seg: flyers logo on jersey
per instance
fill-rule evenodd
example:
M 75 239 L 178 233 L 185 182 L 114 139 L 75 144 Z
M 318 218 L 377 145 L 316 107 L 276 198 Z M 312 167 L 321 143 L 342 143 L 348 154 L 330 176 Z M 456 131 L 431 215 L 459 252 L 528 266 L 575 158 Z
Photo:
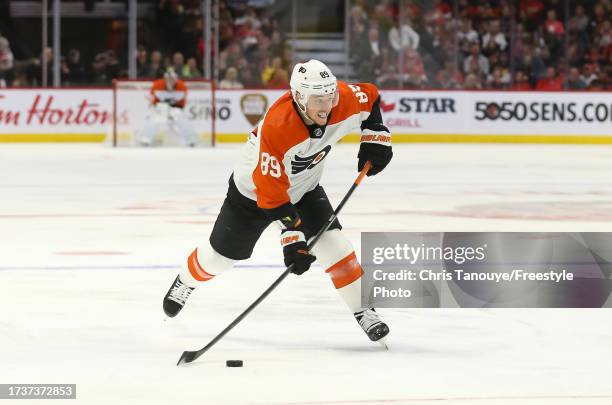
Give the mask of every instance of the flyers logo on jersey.
M 305 157 L 295 156 L 292 161 L 292 174 L 296 174 L 308 169 L 310 169 L 314 167 L 324 159 L 328 154 L 331 149 L 331 145 L 327 145 L 324 149 L 310 156 Z

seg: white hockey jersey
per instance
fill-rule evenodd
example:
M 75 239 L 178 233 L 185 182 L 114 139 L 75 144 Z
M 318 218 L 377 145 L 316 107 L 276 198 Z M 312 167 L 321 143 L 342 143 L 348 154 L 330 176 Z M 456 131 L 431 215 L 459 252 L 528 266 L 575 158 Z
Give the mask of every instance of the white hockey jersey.
M 257 126 L 251 133 L 234 170 L 234 181 L 241 194 L 255 201 L 260 208 L 273 209 L 290 202 L 296 204 L 304 194 L 314 189 L 320 181 L 325 161 L 331 149 L 342 137 L 352 132 L 361 132 L 361 142 L 371 142 L 389 145 L 391 138 L 387 128 L 383 126 L 379 106 L 379 95 L 376 86 L 367 83 L 349 84 L 338 81 L 339 102 L 331 111 L 327 125 L 323 126 L 305 124 L 293 102 L 290 92 L 285 93 L 271 106 Z

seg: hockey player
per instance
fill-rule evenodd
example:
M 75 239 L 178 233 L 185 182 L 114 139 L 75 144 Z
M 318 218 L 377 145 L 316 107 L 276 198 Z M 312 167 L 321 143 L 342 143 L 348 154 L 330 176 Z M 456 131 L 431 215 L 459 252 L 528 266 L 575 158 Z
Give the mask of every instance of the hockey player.
M 139 142 L 144 146 L 151 146 L 159 135 L 163 128 L 170 128 L 173 133 L 179 137 L 181 143 L 190 146 L 195 146 L 197 142 L 197 133 L 194 127 L 187 118 L 183 110 L 186 104 L 187 96 L 187 87 L 184 81 L 180 80 L 172 69 L 168 69 L 163 78 L 154 81 L 150 91 L 151 99 L 151 106 L 144 125 L 139 135 Z
M 386 167 L 392 157 L 389 130 L 383 125 L 379 104 L 380 100 L 377 87 L 367 83 L 352 85 L 337 80 L 326 65 L 316 59 L 294 66 L 290 82 L 291 89 L 273 104 L 253 131 L 243 149 L 241 158 L 229 180 L 229 189 L 209 240 L 192 252 L 164 298 L 163 307 L 166 314 L 172 318 L 181 310 L 194 288 L 231 269 L 235 261 L 249 259 L 260 235 L 270 223 L 275 222 L 281 227 L 280 242 L 283 250 L 285 266 L 294 265 L 292 272 L 299 275 L 306 271 L 316 259 L 329 275 L 336 289 L 370 339 L 376 341 L 387 335 L 390 330 L 374 309 L 361 307 L 361 279 L 363 272 L 350 242 L 342 232 L 337 219 L 322 236 L 312 252 L 307 250 L 307 242 L 322 228 L 334 211 L 323 189 L 319 184 L 326 157 L 334 145 L 349 132 L 360 129 L 362 135 L 358 156 L 358 171 L 369 161 L 373 164 L 367 176 L 377 174 Z

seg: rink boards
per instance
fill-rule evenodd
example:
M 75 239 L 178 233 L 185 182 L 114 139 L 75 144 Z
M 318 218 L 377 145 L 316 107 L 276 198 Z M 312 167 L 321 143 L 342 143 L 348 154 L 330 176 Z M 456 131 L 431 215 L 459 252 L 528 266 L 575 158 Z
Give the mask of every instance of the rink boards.
M 385 123 L 392 133 L 394 142 L 487 142 L 530 143 L 612 143 L 612 92 L 532 92 L 383 90 L 381 94 L 381 109 Z M 113 119 L 111 90 L 106 88 L 78 89 L 0 89 L 0 142 L 103 142 L 110 131 Z M 215 99 L 216 111 L 216 138 L 218 142 L 243 142 L 249 132 L 284 90 L 243 89 L 239 90 L 217 90 Z M 347 142 L 359 142 L 358 129 L 343 140 Z M 130 112 L 118 111 L 119 116 Z M 209 110 L 207 119 L 211 119 Z

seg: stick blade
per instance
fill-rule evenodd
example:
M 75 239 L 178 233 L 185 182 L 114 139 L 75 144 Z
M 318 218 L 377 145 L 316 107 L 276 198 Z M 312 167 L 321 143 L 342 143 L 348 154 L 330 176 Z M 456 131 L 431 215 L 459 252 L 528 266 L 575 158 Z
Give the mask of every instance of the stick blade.
M 177 361 L 177 366 L 184 364 L 190 363 L 197 359 L 199 357 L 197 351 L 185 351 L 181 356 L 178 362 Z
M 389 350 L 389 348 L 387 344 L 386 338 L 382 338 L 377 341 L 377 343 L 385 350 Z

